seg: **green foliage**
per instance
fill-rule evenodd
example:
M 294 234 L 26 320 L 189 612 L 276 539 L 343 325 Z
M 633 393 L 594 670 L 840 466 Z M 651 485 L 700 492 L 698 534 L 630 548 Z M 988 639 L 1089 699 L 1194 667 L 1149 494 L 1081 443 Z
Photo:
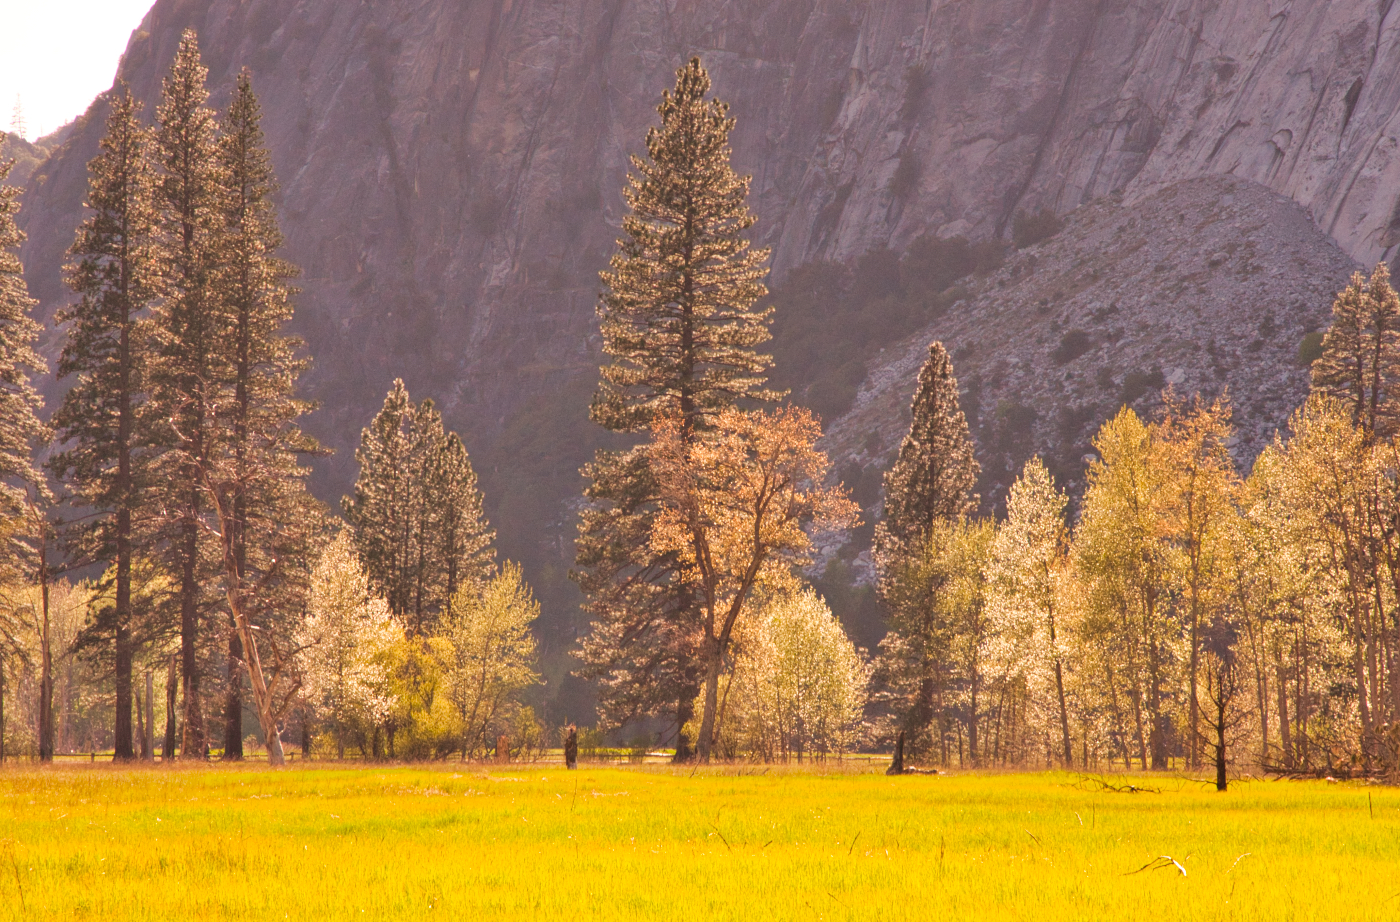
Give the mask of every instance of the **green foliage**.
M 493 533 L 488 529 L 472 465 L 457 434 L 447 432 L 431 399 L 414 406 L 402 381 L 396 379 L 380 411 L 363 431 L 355 457 L 361 468 L 353 492 L 341 500 L 346 519 L 354 531 L 356 547 L 373 584 L 412 633 L 429 634 L 459 591 L 479 592 L 494 569 Z
M 901 157 L 889 183 L 889 192 L 894 198 L 902 200 L 907 198 L 916 190 L 922 171 L 922 166 L 919 156 L 914 151 L 906 151 Z
M 920 535 L 920 543 L 881 567 L 882 597 L 889 613 L 890 631 L 881 642 L 876 676 L 880 709 L 889 719 L 885 738 L 900 730 L 908 733 L 909 754 L 949 763 L 950 736 L 955 747 L 957 722 L 975 728 L 985 701 L 978 700 L 985 684 L 986 582 L 995 527 L 988 521 L 936 519 Z
M 860 740 L 868 674 L 866 662 L 824 602 L 809 589 L 796 594 L 782 594 L 765 600 L 736 643 L 735 661 L 725 689 L 725 713 L 716 729 L 717 749 L 727 758 L 748 758 L 766 762 L 843 757 Z
M 445 643 L 439 647 L 443 695 L 451 705 L 457 719 L 457 737 L 462 759 L 494 752 L 496 736 L 518 723 L 519 693 L 539 680 L 535 666 L 535 641 L 529 629 L 539 616 L 539 607 L 523 579 L 519 566 L 508 561 L 480 592 L 464 588 L 454 596 L 441 636 Z M 537 739 L 541 731 L 533 726 L 529 734 Z
M 1388 267 L 1383 261 L 1377 265 L 1369 279 L 1356 272 L 1347 287 L 1338 294 L 1333 306 L 1333 321 L 1324 338 L 1321 355 L 1312 365 L 1313 390 L 1344 400 L 1368 437 L 1393 435 L 1400 426 L 1400 401 L 1395 398 L 1400 388 L 1400 297 L 1391 286 Z
M 972 244 L 964 237 L 942 238 L 929 233 L 916 239 L 902 256 L 887 249 L 876 249 L 847 264 L 824 262 L 795 267 L 773 291 L 769 302 L 776 308 L 773 329 L 774 383 L 787 389 L 795 400 L 829 421 L 848 411 L 866 374 L 867 363 L 879 349 L 924 327 L 968 295 L 957 283 L 968 276 L 993 271 L 1002 264 L 1003 247 L 994 240 Z
M 905 68 L 905 94 L 901 112 L 902 117 L 906 120 L 914 119 L 923 109 L 928 93 L 932 86 L 932 77 L 927 66 L 921 65 L 911 65 Z
M 959 405 L 957 382 L 953 375 L 951 359 L 940 342 L 929 346 L 929 356 L 921 370 L 912 405 L 910 430 L 901 445 L 897 459 L 885 477 L 884 515 L 876 530 L 876 561 L 882 567 L 897 567 L 899 558 L 908 553 L 919 554 L 930 530 L 937 522 L 962 518 L 975 509 L 975 498 L 971 492 L 979 471 L 965 417 Z
M 742 235 L 756 222 L 745 204 L 750 180 L 731 169 L 728 136 L 735 126 L 725 103 L 707 98 L 711 80 L 697 57 L 678 71 L 674 93 L 665 91 L 658 109 L 662 126 L 648 129 L 646 158 L 634 157 L 624 194 L 629 210 L 610 270 L 602 274 L 604 289 L 599 309 L 605 351 L 613 360 L 602 368 L 602 381 L 591 412 L 596 422 L 615 431 L 642 431 L 660 414 L 679 414 L 691 428 L 704 429 L 712 416 L 740 399 L 773 399 L 763 386 L 770 358 L 755 351 L 770 338 L 771 310 L 754 306 L 768 292 L 761 281 L 768 250 L 754 250 Z

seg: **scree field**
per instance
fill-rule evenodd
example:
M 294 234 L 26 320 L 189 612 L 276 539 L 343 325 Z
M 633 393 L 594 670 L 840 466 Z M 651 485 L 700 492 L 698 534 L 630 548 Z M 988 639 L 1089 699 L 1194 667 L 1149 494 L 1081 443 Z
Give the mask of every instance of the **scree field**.
M 1158 792 L 1120 793 L 1067 774 L 900 777 L 842 772 L 634 769 L 522 765 L 499 771 L 404 768 L 156 768 L 8 769 L 0 775 L 0 917 L 19 919 L 755 919 L 987 919 L 1317 920 L 1400 918 L 1400 790 L 1361 785 L 1262 781 L 1236 784 L 1225 794 L 1176 778 L 1106 779 L 1115 785 L 1152 785 Z

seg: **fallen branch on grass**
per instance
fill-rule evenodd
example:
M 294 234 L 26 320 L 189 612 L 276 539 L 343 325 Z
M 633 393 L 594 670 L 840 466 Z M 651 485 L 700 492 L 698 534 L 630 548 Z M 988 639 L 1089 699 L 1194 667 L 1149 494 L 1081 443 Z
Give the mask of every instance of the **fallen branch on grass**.
M 1135 871 L 1126 873 L 1122 876 L 1130 876 L 1140 873 L 1144 871 L 1165 869 L 1174 867 L 1184 877 L 1188 875 L 1185 869 L 1176 859 L 1168 855 L 1162 855 Z
M 1140 786 L 1129 784 L 1117 784 L 1099 776 L 1093 776 L 1081 775 L 1078 781 L 1074 786 L 1078 789 L 1098 792 L 1119 793 L 1151 793 L 1158 794 L 1162 792 L 1159 788 Z

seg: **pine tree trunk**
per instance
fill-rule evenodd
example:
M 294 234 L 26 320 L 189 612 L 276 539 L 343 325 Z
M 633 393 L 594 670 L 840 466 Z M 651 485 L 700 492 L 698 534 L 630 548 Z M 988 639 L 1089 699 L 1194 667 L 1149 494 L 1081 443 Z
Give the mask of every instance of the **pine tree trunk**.
M 177 692 L 178 688 L 177 677 L 176 654 L 171 654 L 168 663 L 166 687 L 166 720 L 162 758 L 166 763 L 175 760 L 177 737 Z
M 1280 733 L 1283 767 L 1291 770 L 1294 766 L 1294 750 L 1290 728 L 1286 676 L 1284 666 L 1280 663 L 1276 668 L 1276 687 L 1279 729 Z
M 251 319 L 245 297 L 240 304 L 237 319 L 237 353 L 235 375 L 235 403 L 237 415 L 234 425 L 235 475 L 241 480 L 247 473 L 248 429 L 250 410 L 249 382 L 251 375 L 250 363 Z M 243 760 L 242 646 L 235 620 L 230 617 L 227 670 L 228 684 L 225 712 L 225 740 L 224 759 Z M 240 492 L 233 500 L 233 513 L 229 525 L 238 574 L 246 574 L 246 533 L 247 511 L 245 496 Z M 246 293 L 251 286 L 245 269 L 239 285 L 239 290 Z
M 1227 790 L 1226 730 L 1226 708 L 1227 698 L 1223 686 L 1219 691 L 1216 709 L 1216 719 L 1215 723 L 1216 737 L 1215 753 L 1216 783 L 1216 790 L 1222 792 Z
M 154 687 L 152 670 L 147 668 L 145 672 L 145 717 L 143 733 L 143 749 L 142 756 L 144 761 L 154 761 L 154 716 L 153 695 Z
M 134 718 L 135 743 L 133 747 L 137 755 L 141 760 L 145 760 L 147 756 L 146 739 L 146 724 L 144 716 L 144 704 L 139 686 L 134 691 Z
M 115 692 L 114 760 L 122 761 L 134 758 L 132 731 L 133 690 L 132 685 L 133 649 L 130 626 L 131 569 L 130 532 L 130 512 L 123 508 L 117 512 L 117 559 L 114 644 Z
M 132 703 L 132 647 L 130 633 L 131 568 L 132 564 L 131 534 L 132 528 L 130 507 L 132 500 L 131 446 L 134 424 L 131 396 L 132 362 L 130 339 L 130 322 L 123 324 L 119 340 L 119 360 L 121 364 L 121 393 L 119 397 L 117 453 L 117 503 L 114 541 L 116 554 L 115 595 L 115 633 L 114 642 L 116 715 L 114 733 L 114 758 L 119 760 L 132 759 L 131 719 Z
M 244 758 L 243 745 L 242 653 L 242 645 L 236 626 L 230 618 L 230 630 L 228 643 L 227 664 L 228 684 L 225 711 L 225 738 L 223 759 L 228 760 L 240 760 Z
M 39 757 L 42 762 L 52 762 L 54 754 L 54 726 L 52 706 L 53 690 L 52 658 L 51 647 L 48 575 L 43 547 L 41 545 L 39 573 L 41 596 L 41 670 L 39 696 Z
M 133 710 L 133 645 L 129 626 L 124 620 L 115 627 L 115 686 L 116 708 L 114 732 L 114 761 L 127 761 L 135 758 L 132 720 Z
M 691 744 L 691 740 L 685 735 L 684 728 L 694 718 L 694 702 L 695 694 L 683 690 L 678 698 L 676 715 L 677 729 L 676 746 L 673 758 L 673 763 L 681 764 L 691 761 L 695 756 L 695 752 Z
M 184 706 L 181 754 L 183 758 L 204 758 L 207 740 L 202 713 L 199 664 L 197 658 L 198 604 L 197 562 L 198 546 L 198 524 L 190 516 L 181 525 L 182 552 L 180 597 L 181 609 L 181 652 L 182 686 Z M 198 508 L 198 497 L 191 490 L 191 509 Z

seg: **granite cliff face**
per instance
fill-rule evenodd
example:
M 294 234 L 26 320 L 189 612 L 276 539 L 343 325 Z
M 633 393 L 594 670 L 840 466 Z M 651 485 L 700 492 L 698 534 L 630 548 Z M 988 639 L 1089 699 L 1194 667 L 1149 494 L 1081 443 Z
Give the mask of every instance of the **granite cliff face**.
M 349 485 L 354 441 L 394 376 L 404 377 L 415 396 L 434 396 L 480 460 L 491 503 L 520 499 L 529 509 L 499 523 L 508 554 L 566 565 L 571 528 L 563 501 L 580 486 L 574 472 L 591 436 L 583 423 L 552 456 L 540 447 L 562 439 L 553 423 L 582 415 L 598 364 L 593 308 L 598 275 L 614 245 L 628 154 L 639 150 L 657 98 L 685 57 L 700 53 L 739 124 L 733 138 L 736 167 L 752 174 L 757 239 L 773 247 L 775 280 L 804 261 L 852 258 L 874 247 L 901 249 L 921 233 L 1005 236 L 1016 211 L 1049 207 L 1062 215 L 1111 195 L 1128 209 L 1196 176 L 1229 175 L 1284 197 L 1346 256 L 1363 263 L 1395 257 L 1400 234 L 1400 12 L 1387 0 L 549 0 L 158 0 L 130 42 L 118 74 L 152 110 L 182 28 L 197 28 L 218 104 L 241 66 L 252 70 L 277 171 L 287 255 L 304 269 L 297 322 L 317 363 L 307 384 L 324 405 L 309 427 L 338 451 L 319 476 L 328 499 Z M 46 315 L 65 302 L 59 266 L 81 216 L 86 162 L 95 154 L 107 109 L 100 99 L 28 181 L 22 217 L 29 282 Z M 1302 282 L 1314 264 L 1280 257 L 1268 281 L 1312 294 L 1269 306 L 1280 330 L 1321 320 L 1335 273 L 1315 293 Z M 1262 319 L 1250 315 L 1210 336 L 1246 370 L 1264 359 L 1243 349 Z M 1174 285 L 1216 268 L 1184 239 L 1160 275 Z M 995 322 L 987 297 L 961 306 L 969 325 Z M 1183 286 L 1203 323 L 1221 307 Z M 1181 304 L 1144 304 L 1149 322 Z M 1223 363 L 1222 383 L 1255 379 Z M 1240 220 L 1273 220 L 1274 206 Z
M 443 402 L 450 415 L 494 432 L 525 395 L 586 373 L 596 275 L 612 245 L 627 154 L 638 149 L 659 91 L 686 55 L 701 53 L 738 118 L 735 162 L 753 175 L 759 237 L 775 246 L 776 273 L 814 258 L 845 258 L 879 245 L 901 246 L 922 232 L 1002 234 L 1016 209 L 1049 206 L 1062 213 L 1115 190 L 1135 199 L 1183 178 L 1218 172 L 1253 179 L 1295 200 L 1352 256 L 1366 263 L 1392 255 L 1399 238 L 1400 15 L 1376 0 L 980 0 L 973 2 L 814 0 L 625 3 L 620 0 L 364 0 L 159 0 L 130 42 L 119 76 L 151 105 L 182 28 L 197 28 L 219 96 L 242 65 L 253 70 L 284 191 L 282 209 L 290 256 L 305 269 L 300 323 L 319 362 L 314 386 L 327 403 L 320 429 L 340 445 L 396 373 Z M 83 165 L 94 153 L 105 113 L 100 102 L 40 173 L 26 195 L 27 263 L 34 293 L 50 308 L 64 299 L 57 269 L 80 213 Z

